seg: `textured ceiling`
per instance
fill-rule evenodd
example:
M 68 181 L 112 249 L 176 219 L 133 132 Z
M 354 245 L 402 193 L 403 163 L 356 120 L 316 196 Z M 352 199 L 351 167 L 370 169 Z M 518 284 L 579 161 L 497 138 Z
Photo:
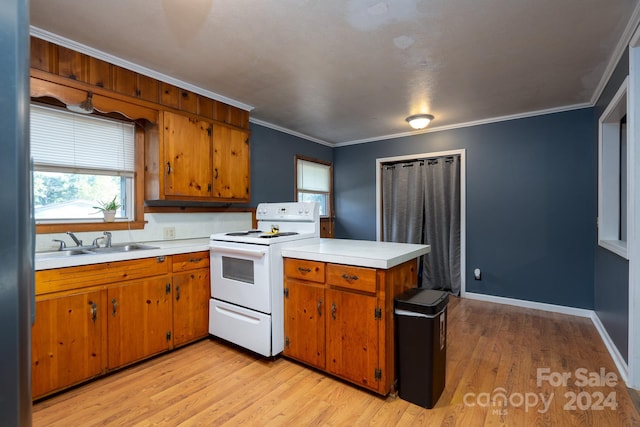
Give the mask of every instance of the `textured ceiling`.
M 30 0 L 33 30 L 42 30 L 128 62 L 252 107 L 251 119 L 333 145 L 408 133 L 405 116 L 427 112 L 436 116 L 429 129 L 445 127 L 544 110 L 590 105 L 615 51 L 636 14 L 638 0 L 266 0 L 109 0 Z

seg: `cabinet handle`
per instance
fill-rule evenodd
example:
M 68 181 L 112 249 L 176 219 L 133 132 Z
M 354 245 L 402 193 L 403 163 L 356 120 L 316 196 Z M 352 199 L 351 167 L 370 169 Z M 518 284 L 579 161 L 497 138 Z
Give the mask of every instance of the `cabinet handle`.
M 345 273 L 345 274 L 342 275 L 342 278 L 348 281 L 353 281 L 358 280 L 358 276 L 354 275 L 349 275 Z
M 302 267 L 298 267 L 297 270 L 303 273 L 307 273 L 311 272 L 311 269 L 310 268 Z
M 171 166 L 170 162 L 167 162 L 167 175 L 170 175 L 171 173 Z
M 95 323 L 97 319 L 97 304 L 94 302 L 90 302 L 91 309 L 90 307 L 91 320 Z
M 322 303 L 322 299 L 318 299 L 317 306 L 318 315 L 321 316 L 322 316 L 322 309 L 321 311 Z
M 202 261 L 203 258 L 201 257 L 199 258 L 193 258 L 189 259 L 189 262 L 192 263 L 197 263 L 201 261 Z
M 336 310 L 337 308 L 335 303 L 336 302 L 332 303 L 331 312 L 332 317 L 335 321 L 336 319 Z
M 179 301 L 180 299 L 180 287 L 178 284 L 176 287 L 176 301 Z
M 112 308 L 113 306 L 112 315 L 115 316 L 116 316 L 118 307 L 117 299 L 115 298 L 113 298 L 112 301 Z
M 219 174 L 218 172 L 218 168 L 214 168 L 215 175 L 214 179 L 218 179 Z

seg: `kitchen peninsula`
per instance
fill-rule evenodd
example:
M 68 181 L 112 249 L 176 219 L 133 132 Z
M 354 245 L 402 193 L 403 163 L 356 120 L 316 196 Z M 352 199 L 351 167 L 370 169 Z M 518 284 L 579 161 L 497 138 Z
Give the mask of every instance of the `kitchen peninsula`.
M 393 391 L 395 386 L 395 341 L 393 308 L 394 298 L 406 290 L 418 286 L 418 257 L 430 253 L 430 246 L 426 245 L 335 239 L 320 239 L 312 243 L 283 249 L 284 265 L 285 356 L 295 359 L 383 395 Z

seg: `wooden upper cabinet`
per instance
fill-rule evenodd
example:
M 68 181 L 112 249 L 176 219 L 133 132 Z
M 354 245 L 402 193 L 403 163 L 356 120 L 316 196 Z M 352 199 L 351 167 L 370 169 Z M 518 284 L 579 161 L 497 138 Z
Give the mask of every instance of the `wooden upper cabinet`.
M 164 196 L 174 196 L 190 198 L 212 198 L 212 169 L 211 138 L 212 129 L 210 123 L 170 112 L 164 112 L 164 123 L 163 127 L 164 137 L 164 157 Z
M 157 103 L 158 99 L 159 84 L 157 80 L 120 67 L 114 67 L 114 90 L 119 93 Z
M 114 90 L 119 93 L 133 97 L 136 96 L 137 88 L 137 75 L 135 72 L 119 67 L 114 67 Z
M 178 87 L 161 81 L 160 86 L 160 100 L 161 104 L 172 108 L 179 109 L 180 107 L 180 93 L 181 91 Z
M 158 103 L 159 95 L 159 82 L 152 78 L 141 74 L 137 74 L 136 96 L 141 99 L 155 103 Z
M 248 129 L 249 125 L 249 112 L 245 110 L 236 107 L 230 106 L 228 116 L 228 123 L 231 125 L 246 129 Z
M 249 134 L 245 131 L 221 125 L 213 125 L 213 152 L 214 174 L 214 197 L 222 199 L 230 199 L 248 201 L 250 197 L 250 155 Z
M 30 46 L 30 67 L 47 72 L 52 72 L 52 56 L 51 54 L 52 48 L 51 44 L 41 39 L 33 38 L 32 36 Z
M 58 55 L 57 68 L 57 75 L 75 80 L 86 82 L 88 81 L 87 74 L 87 65 L 86 67 L 87 58 L 85 55 L 70 49 L 59 46 L 57 50 Z
M 112 68 L 111 64 L 101 60 L 90 57 L 87 58 L 88 68 L 88 82 L 93 85 L 107 89 L 113 89 L 113 83 Z
M 179 90 L 180 98 L 180 110 L 190 113 L 197 114 L 198 110 L 198 99 L 197 95 L 191 92 L 186 90 L 181 89 Z
M 215 101 L 209 98 L 202 96 L 198 96 L 198 115 L 205 117 L 209 119 L 214 119 L 214 107 Z

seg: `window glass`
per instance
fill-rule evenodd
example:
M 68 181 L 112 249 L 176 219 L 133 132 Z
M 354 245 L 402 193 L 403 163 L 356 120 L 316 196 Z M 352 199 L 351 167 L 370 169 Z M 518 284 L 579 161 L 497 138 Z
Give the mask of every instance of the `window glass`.
M 93 208 L 101 202 L 111 201 L 115 197 L 121 207 L 116 214 L 117 219 L 133 218 L 133 181 L 135 164 L 134 153 L 135 129 L 132 123 L 73 113 L 69 111 L 32 104 L 31 109 L 31 151 L 34 167 L 33 179 L 34 213 L 37 221 L 103 221 L 100 212 Z
M 327 164 L 300 158 L 297 158 L 296 162 L 297 186 L 297 200 L 307 202 L 318 202 L 320 209 L 320 216 L 325 217 L 331 215 L 331 179 L 332 169 L 331 164 Z

